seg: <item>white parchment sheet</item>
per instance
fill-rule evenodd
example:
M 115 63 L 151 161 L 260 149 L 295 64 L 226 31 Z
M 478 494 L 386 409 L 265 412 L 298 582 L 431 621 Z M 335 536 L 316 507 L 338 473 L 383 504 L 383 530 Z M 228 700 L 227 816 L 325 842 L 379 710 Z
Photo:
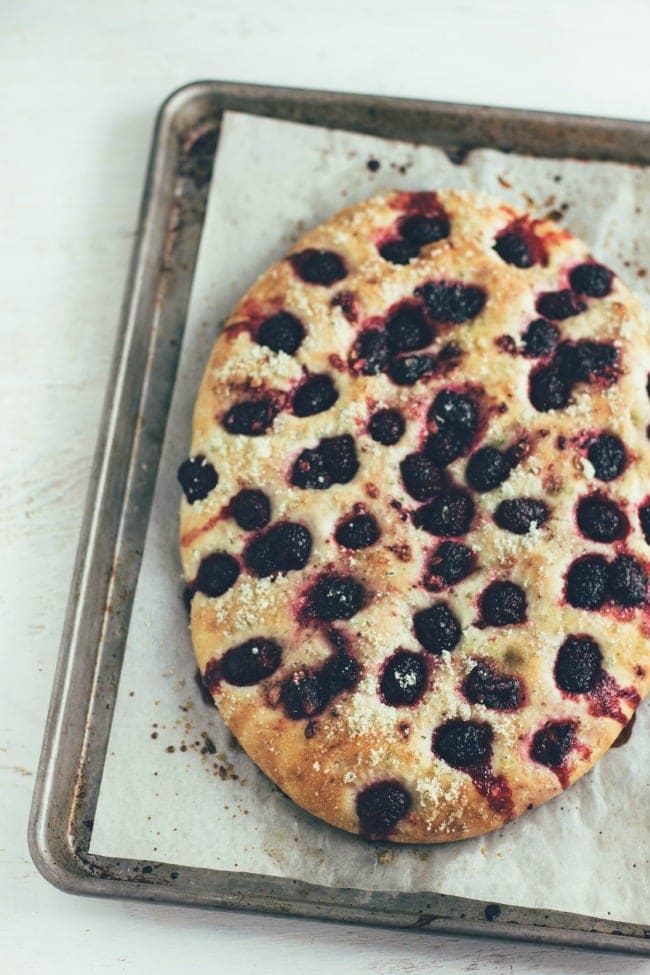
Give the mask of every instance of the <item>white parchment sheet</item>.
M 258 772 L 199 693 L 186 616 L 181 601 L 180 565 L 177 550 L 178 466 L 188 451 L 192 407 L 203 366 L 220 323 L 266 265 L 279 258 L 301 233 L 342 207 L 387 188 L 428 189 L 450 186 L 480 187 L 543 214 L 556 210 L 568 228 L 587 240 L 596 254 L 646 295 L 643 261 L 650 259 L 650 173 L 621 165 L 531 159 L 487 150 L 475 151 L 462 166 L 453 165 L 442 151 L 358 135 L 229 113 L 224 121 L 195 278 L 177 382 L 162 456 L 91 843 L 92 853 L 295 878 L 326 885 L 374 890 L 434 891 L 533 907 L 543 907 L 643 923 L 650 922 L 648 843 L 650 781 L 646 751 L 650 708 L 642 705 L 630 742 L 611 752 L 569 792 L 496 833 L 461 843 L 403 848 L 367 843 L 315 820 L 287 800 Z M 375 172 L 367 166 L 369 159 L 380 163 Z

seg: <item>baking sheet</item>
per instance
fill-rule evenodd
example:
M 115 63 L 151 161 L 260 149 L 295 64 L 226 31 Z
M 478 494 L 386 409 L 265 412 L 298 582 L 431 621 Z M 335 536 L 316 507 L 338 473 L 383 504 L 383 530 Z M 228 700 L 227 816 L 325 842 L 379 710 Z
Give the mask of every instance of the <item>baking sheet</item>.
M 647 221 L 650 177 L 644 169 L 612 164 L 528 159 L 487 150 L 476 151 L 459 168 L 440 150 L 229 113 L 224 121 L 193 290 L 184 343 L 132 617 L 91 844 L 91 853 L 291 877 L 335 887 L 412 891 L 430 890 L 533 907 L 544 907 L 644 923 L 648 900 L 647 814 L 650 785 L 643 748 L 647 739 L 648 707 L 641 709 L 630 743 L 610 753 L 589 776 L 563 796 L 493 835 L 447 846 L 401 848 L 363 842 L 317 822 L 284 798 L 254 767 L 233 742 L 216 713 L 203 702 L 193 679 L 194 666 L 185 614 L 179 599 L 181 586 L 176 548 L 178 492 L 174 472 L 187 451 L 192 406 L 199 378 L 218 324 L 257 275 L 305 230 L 339 208 L 387 187 L 479 186 L 519 204 L 529 202 L 539 213 L 559 212 L 572 231 L 586 238 L 597 253 L 636 287 L 645 285 L 643 261 L 650 252 Z M 374 173 L 366 164 L 371 158 L 381 163 Z

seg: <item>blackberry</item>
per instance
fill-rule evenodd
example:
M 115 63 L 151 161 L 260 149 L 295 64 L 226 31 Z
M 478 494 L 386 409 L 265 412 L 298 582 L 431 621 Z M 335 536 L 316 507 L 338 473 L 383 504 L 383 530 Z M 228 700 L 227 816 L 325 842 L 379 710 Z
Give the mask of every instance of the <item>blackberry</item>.
M 226 413 L 223 418 L 223 426 L 229 434 L 235 435 L 258 436 L 265 434 L 267 429 L 272 425 L 276 411 L 272 401 L 268 398 L 245 401 L 234 404 Z
M 328 622 L 344 619 L 348 619 L 355 615 L 362 607 L 364 599 L 364 590 L 360 583 L 351 577 L 329 573 L 321 576 L 316 583 L 309 594 L 306 606 L 306 615 Z
M 593 466 L 595 475 L 599 480 L 610 481 L 618 477 L 625 467 L 627 458 L 625 448 L 620 438 L 612 434 L 601 433 L 590 443 L 587 452 L 587 458 Z
M 580 499 L 577 508 L 577 522 L 582 533 L 588 538 L 599 542 L 608 543 L 622 538 L 626 533 L 629 526 L 627 519 L 615 502 L 601 495 L 596 494 Z
M 332 251 L 313 249 L 307 249 L 299 253 L 290 256 L 289 260 L 297 275 L 304 281 L 308 283 L 329 286 L 346 277 L 347 271 L 344 261 L 339 255 Z
M 375 543 L 380 538 L 380 530 L 375 518 L 369 514 L 359 514 L 346 519 L 337 526 L 335 534 L 336 541 L 344 547 L 355 550 L 367 548 Z
M 290 477 L 291 484 L 302 489 L 324 490 L 329 488 L 332 484 L 332 478 L 327 470 L 323 456 L 318 450 L 310 449 L 304 449 L 294 463 Z
M 394 310 L 387 319 L 385 326 L 389 348 L 392 354 L 417 350 L 425 347 L 430 344 L 435 336 L 435 332 L 433 328 L 427 321 L 420 307 L 404 303 Z
M 521 706 L 523 699 L 523 693 L 520 681 L 515 677 L 509 677 L 498 674 L 495 669 L 480 660 L 469 673 L 463 685 L 463 692 L 465 696 L 471 703 L 480 704 L 490 709 L 504 711 L 512 711 L 517 709 Z
M 528 498 L 519 498 L 510 500 L 505 500 L 500 503 L 495 512 L 494 519 L 498 526 L 515 534 L 522 535 L 527 534 L 534 526 L 538 527 L 546 522 L 549 516 L 549 509 L 544 501 Z
M 257 530 L 266 526 L 270 519 L 271 510 L 269 498 L 264 492 L 254 489 L 242 489 L 231 499 L 230 509 L 237 524 L 244 530 Z
M 425 688 L 427 676 L 426 663 L 421 655 L 407 651 L 398 650 L 388 660 L 383 669 L 380 684 L 381 695 L 386 704 L 393 706 L 408 706 L 417 702 L 421 697 Z
M 293 397 L 292 404 L 294 414 L 299 417 L 306 417 L 323 412 L 331 408 L 337 400 L 339 395 L 331 378 L 327 375 L 316 375 L 311 377 L 297 387 Z
M 327 691 L 319 674 L 306 669 L 296 672 L 286 679 L 282 685 L 280 693 L 280 701 L 288 717 L 295 720 L 314 717 L 323 711 L 328 702 Z
M 469 443 L 475 435 L 478 428 L 478 409 L 474 400 L 469 396 L 452 389 L 443 389 L 434 399 L 428 413 L 428 422 L 435 422 L 440 431 L 457 436 L 460 441 Z
M 535 761 L 548 767 L 555 768 L 560 767 L 566 757 L 575 745 L 576 738 L 574 722 L 556 722 L 550 721 L 537 731 L 533 737 L 531 748 L 531 756 Z
M 535 262 L 533 253 L 526 240 L 519 234 L 512 232 L 506 232 L 499 235 L 493 248 L 504 262 L 515 266 L 521 269 L 525 269 L 531 267 Z
M 456 618 L 445 602 L 439 602 L 427 609 L 414 613 L 414 628 L 416 637 L 426 651 L 435 655 L 439 655 L 444 651 L 452 651 L 461 640 L 461 626 Z
M 376 375 L 385 367 L 389 357 L 388 341 L 385 332 L 379 329 L 366 329 L 360 333 L 353 346 L 350 355 L 350 364 L 354 371 L 364 375 Z
M 428 374 L 435 372 L 436 366 L 436 358 L 429 354 L 420 354 L 418 355 L 408 355 L 393 359 L 388 366 L 388 375 L 396 385 L 405 386 L 411 386 Z
M 183 461 L 178 470 L 177 477 L 187 501 L 191 504 L 204 499 L 217 484 L 219 479 L 216 469 L 202 454 Z
M 395 409 L 381 409 L 371 416 L 368 426 L 368 431 L 371 437 L 374 441 L 386 446 L 390 446 L 398 443 L 405 431 L 405 422 L 401 413 Z
M 559 650 L 555 661 L 554 672 L 555 679 L 560 689 L 573 694 L 580 694 L 589 692 L 595 687 L 599 680 L 602 672 L 602 655 L 598 643 L 588 635 L 576 635 L 572 634 L 566 638 Z
M 356 809 L 362 834 L 371 837 L 384 837 L 390 834 L 400 820 L 409 813 L 412 804 L 412 800 L 407 790 L 399 782 L 387 780 L 375 783 L 367 787 L 358 794 L 356 801 Z
M 613 277 L 613 272 L 602 265 L 592 262 L 579 264 L 571 270 L 569 277 L 571 287 L 574 291 L 595 298 L 603 298 L 611 292 Z
M 554 364 L 536 370 L 531 374 L 529 388 L 529 397 L 532 404 L 537 411 L 544 412 L 563 408 L 568 405 L 571 393 L 571 385 L 561 374 Z
M 234 557 L 224 552 L 217 552 L 206 556 L 201 561 L 194 584 L 194 589 L 209 597 L 215 598 L 221 596 L 233 586 L 239 575 L 240 570 L 238 562 Z
M 425 453 L 410 453 L 401 461 L 400 468 L 403 484 L 409 495 L 419 502 L 428 500 L 441 490 L 443 483 L 443 475 L 441 470 Z
M 257 343 L 268 348 L 277 353 L 283 352 L 289 355 L 294 355 L 304 340 L 305 332 L 303 324 L 297 317 L 286 311 L 282 311 L 262 321 L 257 333 Z
M 347 653 L 338 653 L 325 663 L 321 672 L 321 677 L 330 699 L 345 690 L 351 689 L 357 682 L 360 675 L 360 667 L 356 660 Z
M 455 537 L 465 534 L 468 530 L 474 514 L 474 505 L 470 497 L 462 491 L 457 489 L 449 489 L 443 491 L 430 502 L 417 510 L 413 516 L 414 524 L 431 534 L 443 537 Z
M 264 578 L 277 573 L 283 573 L 304 568 L 309 558 L 312 546 L 312 537 L 307 528 L 299 523 L 280 522 L 255 538 L 246 548 L 244 554 L 245 564 L 254 575 Z
M 480 287 L 456 282 L 434 281 L 417 288 L 415 294 L 424 299 L 429 314 L 432 320 L 436 322 L 451 324 L 460 324 L 478 316 L 483 309 L 486 301 L 486 292 Z
M 522 336 L 525 356 L 531 358 L 545 357 L 551 354 L 559 341 L 560 332 L 556 326 L 544 319 L 536 319 L 530 323 Z
M 608 570 L 607 563 L 603 556 L 595 555 L 586 555 L 574 561 L 569 568 L 566 578 L 566 597 L 569 604 L 575 607 L 593 610 L 601 607 L 605 601 L 607 594 L 607 582 Z
M 437 242 L 448 237 L 450 232 L 449 220 L 443 212 L 434 215 L 416 214 L 405 217 L 399 225 L 400 236 L 411 244 L 420 247 Z
M 484 625 L 501 627 L 519 624 L 526 621 L 527 602 L 524 590 L 516 584 L 508 580 L 493 581 L 482 593 L 479 599 L 481 620 Z
M 586 305 L 581 298 L 568 288 L 559 291 L 542 293 L 536 301 L 536 309 L 542 317 L 553 320 L 563 320 L 578 315 L 586 310 Z
M 381 256 L 386 261 L 396 265 L 406 265 L 419 254 L 419 246 L 409 241 L 397 238 L 389 240 L 382 244 L 378 249 Z
M 495 448 L 490 446 L 485 446 L 477 450 L 469 459 L 465 473 L 466 480 L 471 487 L 482 493 L 493 490 L 509 477 L 511 470 L 511 465 L 506 455 Z
M 354 440 L 349 433 L 337 436 L 321 439 L 319 446 L 319 451 L 322 457 L 327 471 L 333 483 L 345 484 L 352 480 L 358 471 L 359 465 L 357 458 Z
M 608 568 L 608 590 L 615 602 L 622 606 L 631 607 L 640 605 L 646 601 L 648 578 L 645 570 L 639 562 L 632 556 L 628 554 L 623 554 L 615 558 Z
M 473 721 L 467 721 L 459 719 L 450 719 L 442 724 L 434 731 L 432 741 L 432 749 L 435 754 L 449 765 L 455 768 L 467 768 L 490 761 L 492 751 L 493 731 L 489 724 Z
M 474 566 L 474 554 L 471 549 L 461 543 L 450 541 L 441 542 L 427 564 L 424 585 L 429 591 L 438 591 L 446 586 L 450 586 L 460 581 L 470 574 Z
M 234 686 L 251 686 L 272 675 L 280 665 L 281 657 L 281 648 L 276 642 L 258 636 L 228 650 L 224 655 L 219 663 L 219 670 L 225 681 Z

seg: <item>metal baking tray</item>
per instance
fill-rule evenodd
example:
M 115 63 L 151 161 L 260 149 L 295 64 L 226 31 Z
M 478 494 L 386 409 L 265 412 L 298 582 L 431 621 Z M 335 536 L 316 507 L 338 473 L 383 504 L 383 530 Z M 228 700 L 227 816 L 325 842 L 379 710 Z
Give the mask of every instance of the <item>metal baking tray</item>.
M 329 888 L 286 879 L 92 855 L 89 846 L 132 604 L 176 369 L 222 114 L 228 109 L 439 146 L 457 163 L 474 147 L 485 146 L 523 153 L 650 164 L 650 124 L 390 98 L 201 81 L 179 89 L 166 100 L 157 117 L 135 244 L 92 472 L 30 818 L 29 841 L 34 864 L 53 885 L 69 892 L 218 907 L 475 936 L 479 935 L 650 954 L 650 927 L 578 915 L 496 904 L 433 893 L 412 894 Z

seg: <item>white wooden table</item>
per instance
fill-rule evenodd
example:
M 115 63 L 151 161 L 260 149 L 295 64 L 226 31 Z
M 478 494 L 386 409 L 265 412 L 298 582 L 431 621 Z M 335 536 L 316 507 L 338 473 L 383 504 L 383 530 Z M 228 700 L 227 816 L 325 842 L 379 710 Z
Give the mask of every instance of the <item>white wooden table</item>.
M 206 77 L 650 118 L 647 66 L 650 7 L 644 0 L 526 0 L 458 0 L 454 3 L 431 0 L 329 0 L 312 3 L 301 0 L 95 0 L 24 0 L 0 5 L 0 171 L 2 175 L 0 417 L 2 469 L 0 493 L 2 669 L 0 687 L 0 959 L 5 973 L 173 973 L 203 970 L 283 972 L 418 973 L 650 973 L 650 961 L 604 955 L 173 908 L 73 898 L 50 888 L 33 869 L 26 847 L 26 822 L 89 470 L 131 246 L 154 113 L 163 96 L 181 83 Z

